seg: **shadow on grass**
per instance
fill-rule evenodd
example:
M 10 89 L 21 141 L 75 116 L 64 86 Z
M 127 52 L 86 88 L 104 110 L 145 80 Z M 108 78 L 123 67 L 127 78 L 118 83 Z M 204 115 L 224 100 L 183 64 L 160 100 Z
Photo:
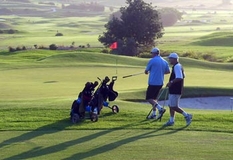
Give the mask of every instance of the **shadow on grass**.
M 71 156 L 72 157 L 65 158 L 62 160 L 72 160 L 78 158 L 80 160 L 90 157 L 91 157 L 107 152 L 117 148 L 125 144 L 137 141 L 141 139 L 149 138 L 152 137 L 156 137 L 160 136 L 173 134 L 186 128 L 187 126 L 180 128 L 170 131 L 169 131 L 165 133 L 157 134 L 153 134 L 167 127 L 162 127 L 152 131 L 148 131 L 147 133 L 142 134 L 128 138 L 123 139 L 112 143 L 107 144 L 91 150 L 87 152 L 78 153 Z
M 90 141 L 104 135 L 111 133 L 120 129 L 139 125 L 145 121 L 146 120 L 133 124 L 135 123 L 128 124 L 124 126 L 118 127 L 110 130 L 106 130 L 102 131 L 89 135 L 81 137 L 77 139 L 68 141 L 52 146 L 44 148 L 42 148 L 36 147 L 30 150 L 4 159 L 4 160 L 19 159 L 25 159 L 38 157 L 42 156 L 59 152 L 64 150 L 72 146 L 79 144 L 79 145 L 85 142 Z M 160 131 L 164 129 L 166 127 L 162 127 L 152 131 L 150 129 L 149 131 L 145 133 L 131 137 L 119 140 L 112 143 L 107 144 L 94 149 L 93 149 L 87 153 L 87 152 L 78 153 L 64 159 L 64 160 L 83 159 L 107 152 L 111 150 L 121 146 L 125 144 L 146 138 L 159 136 L 173 134 L 177 132 L 186 128 L 187 127 L 184 127 L 166 132 L 167 133 L 155 134 L 155 133 Z M 34 133 L 35 131 L 31 132 L 23 135 L 4 142 L 5 143 L 9 143 L 13 141 L 13 140 L 26 139 L 31 139 L 42 135 L 39 133 Z M 48 133 L 54 133 L 52 131 Z M 49 126 L 45 127 L 46 128 Z
M 30 132 L 28 132 L 19 136 L 6 140 L 1 143 L 0 144 L 0 148 L 2 148 L 13 143 L 21 142 L 24 141 L 32 139 L 37 137 L 42 136 L 45 134 L 52 134 L 61 131 L 65 129 L 71 125 L 71 124 L 66 122 L 68 122 L 68 119 L 64 119 L 57 121 L 53 123 L 43 126 L 34 130 Z

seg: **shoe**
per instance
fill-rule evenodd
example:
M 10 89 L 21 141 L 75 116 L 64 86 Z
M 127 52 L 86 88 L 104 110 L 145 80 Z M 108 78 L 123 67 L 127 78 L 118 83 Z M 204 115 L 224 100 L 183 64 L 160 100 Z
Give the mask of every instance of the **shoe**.
M 190 125 L 192 121 L 192 117 L 194 117 L 190 114 L 189 114 L 185 117 L 186 123 L 186 125 L 189 126 Z
M 151 115 L 146 118 L 150 119 L 156 119 L 156 115 Z
M 174 124 L 174 122 L 168 121 L 168 122 L 163 125 L 165 126 L 173 126 Z
M 166 111 L 166 109 L 162 108 L 163 109 L 159 110 L 159 114 L 157 118 L 157 120 L 161 119 L 163 116 L 163 115 Z

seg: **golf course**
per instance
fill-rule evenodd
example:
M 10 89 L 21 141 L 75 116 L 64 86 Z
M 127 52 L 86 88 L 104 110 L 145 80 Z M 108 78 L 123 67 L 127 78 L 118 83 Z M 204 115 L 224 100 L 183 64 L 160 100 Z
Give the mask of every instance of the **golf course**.
M 97 38 L 105 31 L 104 26 L 107 22 L 111 13 L 108 6 L 114 6 L 114 11 L 125 5 L 125 1 L 113 2 L 103 0 L 99 3 L 105 5 L 105 11 L 100 13 L 88 13 L 88 15 L 64 17 L 65 11 L 60 9 L 63 3 L 61 0 L 50 0 L 56 6 L 50 6 L 46 4 L 39 5 L 37 0 L 32 0 L 28 3 L 0 1 L 0 13 L 2 8 L 7 8 L 12 11 L 22 9 L 41 11 L 41 16 L 35 15 L 20 15 L 12 14 L 6 15 L 0 14 L 0 28 L 4 31 L 9 29 L 18 30 L 13 34 L 0 34 L 0 159 L 5 160 L 92 160 L 120 160 L 229 160 L 233 159 L 233 113 L 230 109 L 231 105 L 230 100 L 226 103 L 229 109 L 217 110 L 189 108 L 185 110 L 193 115 L 193 120 L 190 126 L 186 126 L 183 116 L 177 114 L 175 125 L 170 127 L 163 127 L 169 118 L 169 109 L 166 102 L 165 107 L 167 111 L 164 115 L 162 121 L 147 120 L 146 117 L 152 106 L 144 102 L 148 79 L 148 75 L 142 75 L 126 78 L 121 77 L 132 74 L 143 72 L 150 58 L 142 58 L 146 53 L 133 57 L 113 54 L 109 54 L 110 48 L 104 48 Z M 183 66 L 186 74 L 184 92 L 181 98 L 210 97 L 224 96 L 233 97 L 233 29 L 232 22 L 233 10 L 229 6 L 225 9 L 216 7 L 221 1 L 213 3 L 209 0 L 202 3 L 205 7 L 198 9 L 200 1 L 191 1 L 187 4 L 180 0 L 176 3 L 164 1 L 152 2 L 160 7 L 165 6 L 168 2 L 170 7 L 179 6 L 178 10 L 186 12 L 181 20 L 177 22 L 174 26 L 164 27 L 164 36 L 156 41 L 156 45 L 161 49 L 162 55 L 166 60 L 169 52 L 177 52 L 180 56 L 180 62 Z M 112 113 L 111 109 L 104 107 L 97 122 L 86 119 L 73 125 L 70 120 L 70 110 L 72 103 L 78 96 L 79 92 L 83 89 L 86 82 L 98 81 L 97 76 L 104 80 L 104 76 L 118 76 L 113 89 L 120 94 L 110 105 L 118 105 L 120 110 L 118 114 Z M 55 44 L 62 49 L 73 44 L 74 49 L 48 50 L 50 44 Z M 13 52 L 9 52 L 8 46 L 15 48 L 24 46 L 28 49 Z M 164 84 L 168 82 L 169 75 L 166 75 Z M 56 33 L 62 33 L 64 36 L 55 36 Z M 51 12 L 51 8 L 56 8 L 56 12 Z M 198 23 L 189 22 L 193 20 L 199 20 Z M 161 97 L 162 101 L 166 97 L 164 93 Z M 105 49 L 109 53 L 102 53 Z M 78 1 L 74 3 L 81 3 L 84 1 Z M 69 14 L 73 13 L 72 9 Z

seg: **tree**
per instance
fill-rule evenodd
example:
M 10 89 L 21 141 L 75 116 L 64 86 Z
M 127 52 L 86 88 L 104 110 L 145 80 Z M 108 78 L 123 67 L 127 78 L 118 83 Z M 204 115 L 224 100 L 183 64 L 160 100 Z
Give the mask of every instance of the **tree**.
M 183 13 L 179 12 L 177 9 L 173 8 L 163 8 L 159 10 L 159 11 L 163 25 L 164 26 L 173 26 L 177 21 L 182 19 L 182 17 Z
M 158 11 L 154 9 L 152 5 L 147 3 L 142 0 L 126 0 L 127 6 L 125 7 L 121 7 L 120 11 L 121 15 L 119 19 L 113 16 L 105 26 L 106 30 L 108 30 L 99 36 L 99 40 L 103 45 L 107 47 L 114 42 L 118 41 L 118 48 L 115 52 L 119 54 L 132 55 L 137 55 L 139 49 L 151 47 L 155 45 L 155 40 L 162 37 L 163 33 L 162 34 L 163 27 L 159 15 Z

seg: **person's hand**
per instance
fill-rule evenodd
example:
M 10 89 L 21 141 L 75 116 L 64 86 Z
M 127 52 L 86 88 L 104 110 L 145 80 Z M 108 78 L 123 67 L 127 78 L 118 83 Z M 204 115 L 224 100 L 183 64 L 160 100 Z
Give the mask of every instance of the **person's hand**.
M 170 82 L 168 82 L 166 86 L 167 87 L 169 87 L 173 84 Z
M 145 71 L 146 76 L 149 72 L 145 70 Z

